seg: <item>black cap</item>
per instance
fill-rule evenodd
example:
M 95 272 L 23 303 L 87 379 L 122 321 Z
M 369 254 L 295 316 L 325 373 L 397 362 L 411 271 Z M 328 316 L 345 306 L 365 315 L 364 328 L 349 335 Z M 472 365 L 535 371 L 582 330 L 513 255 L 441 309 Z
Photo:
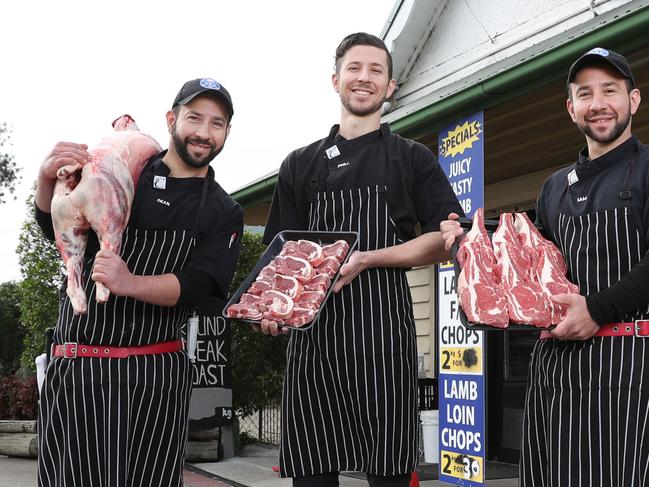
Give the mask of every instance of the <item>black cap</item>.
M 596 47 L 585 53 L 573 63 L 569 70 L 567 84 L 570 84 L 574 79 L 577 73 L 582 69 L 587 66 L 607 64 L 619 72 L 622 76 L 630 81 L 633 88 L 636 86 L 631 70 L 627 61 L 623 56 L 613 51 L 598 47 Z
M 222 84 L 210 78 L 201 78 L 189 81 L 184 84 L 178 93 L 172 105 L 172 109 L 179 105 L 184 105 L 190 102 L 199 95 L 204 94 L 209 94 L 220 98 L 224 103 L 229 113 L 230 120 L 233 115 L 233 104 L 229 93 Z

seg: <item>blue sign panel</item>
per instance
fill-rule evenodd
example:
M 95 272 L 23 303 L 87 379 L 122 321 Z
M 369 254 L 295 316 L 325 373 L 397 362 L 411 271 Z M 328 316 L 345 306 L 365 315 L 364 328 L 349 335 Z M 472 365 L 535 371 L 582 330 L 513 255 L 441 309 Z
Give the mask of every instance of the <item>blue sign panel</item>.
M 476 209 L 483 204 L 484 198 L 483 194 L 484 188 L 484 170 L 483 166 L 484 152 L 483 113 L 480 112 L 446 127 L 438 133 L 438 157 L 440 165 L 444 170 L 464 211 L 467 216 L 472 216 Z
M 451 263 L 438 265 L 437 291 L 438 313 L 437 319 L 439 360 L 439 480 L 450 484 L 464 486 L 483 486 L 485 482 L 485 434 L 484 349 L 483 332 L 464 327 L 459 319 L 456 290 L 457 284 L 453 267 Z M 439 132 L 438 137 L 440 165 L 444 170 L 466 215 L 471 216 L 484 202 L 483 114 L 481 112 L 450 125 Z

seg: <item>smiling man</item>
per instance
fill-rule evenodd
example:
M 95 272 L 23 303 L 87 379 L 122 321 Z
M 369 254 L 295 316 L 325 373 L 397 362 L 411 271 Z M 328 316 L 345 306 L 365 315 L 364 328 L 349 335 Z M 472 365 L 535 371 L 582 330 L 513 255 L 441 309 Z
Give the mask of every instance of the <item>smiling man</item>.
M 234 108 L 228 91 L 214 79 L 202 78 L 184 83 L 166 116 L 170 136 L 169 149 L 151 157 L 138 180 L 129 221 L 123 235 L 120 255 L 99 247 L 96 236 L 91 231 L 84 259 L 83 289 L 89 304 L 86 314 L 74 315 L 69 297 L 63 292 L 54 334 L 55 345 L 41 394 L 38 423 L 39 440 L 38 487 L 107 485 L 124 487 L 149 485 L 181 487 L 193 368 L 183 348 L 180 331 L 193 307 L 209 296 L 226 297 L 236 264 L 243 227 L 243 211 L 215 180 L 210 163 L 225 145 Z M 37 221 L 47 237 L 54 239 L 50 207 L 57 169 L 69 163 L 85 164 L 91 157 L 85 145 L 60 141 L 41 164 L 35 201 Z M 96 283 L 102 283 L 112 292 L 106 304 L 95 304 Z
M 567 263 L 570 280 L 579 286 L 580 295 L 560 295 L 554 300 L 568 306 L 567 315 L 552 332 L 543 332 L 532 354 L 523 428 L 520 476 L 521 486 L 649 486 L 647 408 L 649 401 L 649 371 L 645 336 L 649 335 L 649 219 L 649 148 L 632 135 L 631 123 L 641 99 L 627 60 L 619 53 L 596 47 L 583 55 L 569 68 L 567 109 L 572 120 L 585 136 L 586 146 L 579 154 L 577 162 L 553 174 L 544 184 L 537 202 L 537 221 L 546 236 L 560 248 Z
M 418 459 L 417 382 L 416 331 L 406 271 L 410 267 L 430 264 L 448 259 L 439 231 L 439 222 L 450 212 L 462 212 L 456 198 L 433 153 L 425 146 L 390 133 L 387 124 L 380 125 L 381 107 L 396 89 L 390 53 L 379 38 L 361 32 L 346 37 L 337 48 L 332 85 L 340 97 L 340 124 L 333 126 L 328 137 L 289 154 L 280 169 L 264 236 L 267 243 L 281 230 L 350 231 L 359 232 L 359 247 L 340 271 L 340 278 L 313 328 L 291 334 L 283 395 L 280 470 L 283 477 L 293 477 L 293 486 L 337 486 L 339 471 L 364 471 L 371 486 L 407 486 Z M 274 322 L 263 321 L 261 330 L 274 336 L 280 331 Z M 422 233 L 415 232 L 418 223 Z

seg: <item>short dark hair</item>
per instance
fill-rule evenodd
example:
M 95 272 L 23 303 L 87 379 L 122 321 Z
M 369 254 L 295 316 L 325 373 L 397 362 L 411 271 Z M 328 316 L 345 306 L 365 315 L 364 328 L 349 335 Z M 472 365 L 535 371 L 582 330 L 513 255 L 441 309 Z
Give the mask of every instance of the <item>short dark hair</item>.
M 392 57 L 385 43 L 379 38 L 371 34 L 360 32 L 348 35 L 344 38 L 338 46 L 335 53 L 335 70 L 338 75 L 340 68 L 340 62 L 348 50 L 353 47 L 360 45 L 376 47 L 386 52 L 388 72 L 388 78 L 392 79 L 393 66 Z

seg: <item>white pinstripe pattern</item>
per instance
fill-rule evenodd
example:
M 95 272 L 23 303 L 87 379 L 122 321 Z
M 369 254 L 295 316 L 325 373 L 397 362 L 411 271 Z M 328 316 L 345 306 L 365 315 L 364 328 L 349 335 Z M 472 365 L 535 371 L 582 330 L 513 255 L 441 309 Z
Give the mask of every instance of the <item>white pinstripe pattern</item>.
M 280 475 L 288 477 L 303 476 L 334 471 L 363 471 L 377 475 L 395 475 L 409 473 L 416 467 L 416 350 L 414 322 L 409 288 L 403 269 L 370 269 L 362 273 L 339 293 L 328 300 L 317 324 L 307 331 L 292 333 L 287 352 L 287 369 L 283 392 L 282 425 L 283 432 L 280 450 Z M 373 187 L 350 190 L 318 193 L 308 212 L 310 219 L 309 230 L 360 231 L 359 250 L 369 250 L 397 244 L 396 228 L 389 216 L 383 188 Z
M 76 359 L 53 358 L 48 369 L 39 410 L 39 487 L 97 486 L 110 487 L 181 486 L 192 370 L 184 352 L 115 359 L 80 358 Z M 67 296 L 61 303 L 60 316 L 55 333 L 55 342 L 73 341 L 93 345 L 136 346 L 179 339 L 179 328 L 188 316 L 186 310 L 154 306 L 112 295 L 105 305 L 97 304 L 94 299 L 95 287 L 89 276 L 92 267 L 88 265 L 84 276 L 89 305 L 88 315 L 73 316 Z M 127 229 L 122 242 L 122 257 L 134 273 L 149 275 L 167 273 L 183 267 L 195 242 L 185 231 L 162 231 Z
M 648 461 L 649 453 L 648 429 L 649 391 L 647 384 L 649 369 L 645 366 L 647 341 L 643 338 L 625 337 L 595 337 L 582 342 L 562 341 L 552 339 L 540 340 L 535 347 L 530 365 L 523 426 L 520 478 L 521 485 L 550 487 L 577 486 L 637 487 L 649 485 Z M 596 292 L 617 282 L 643 257 L 642 238 L 628 208 L 615 208 L 573 218 L 560 213 L 558 217 L 559 224 L 555 237 L 567 261 L 571 280 L 579 285 L 581 294 Z M 647 318 L 647 307 L 625 317 L 624 321 Z

